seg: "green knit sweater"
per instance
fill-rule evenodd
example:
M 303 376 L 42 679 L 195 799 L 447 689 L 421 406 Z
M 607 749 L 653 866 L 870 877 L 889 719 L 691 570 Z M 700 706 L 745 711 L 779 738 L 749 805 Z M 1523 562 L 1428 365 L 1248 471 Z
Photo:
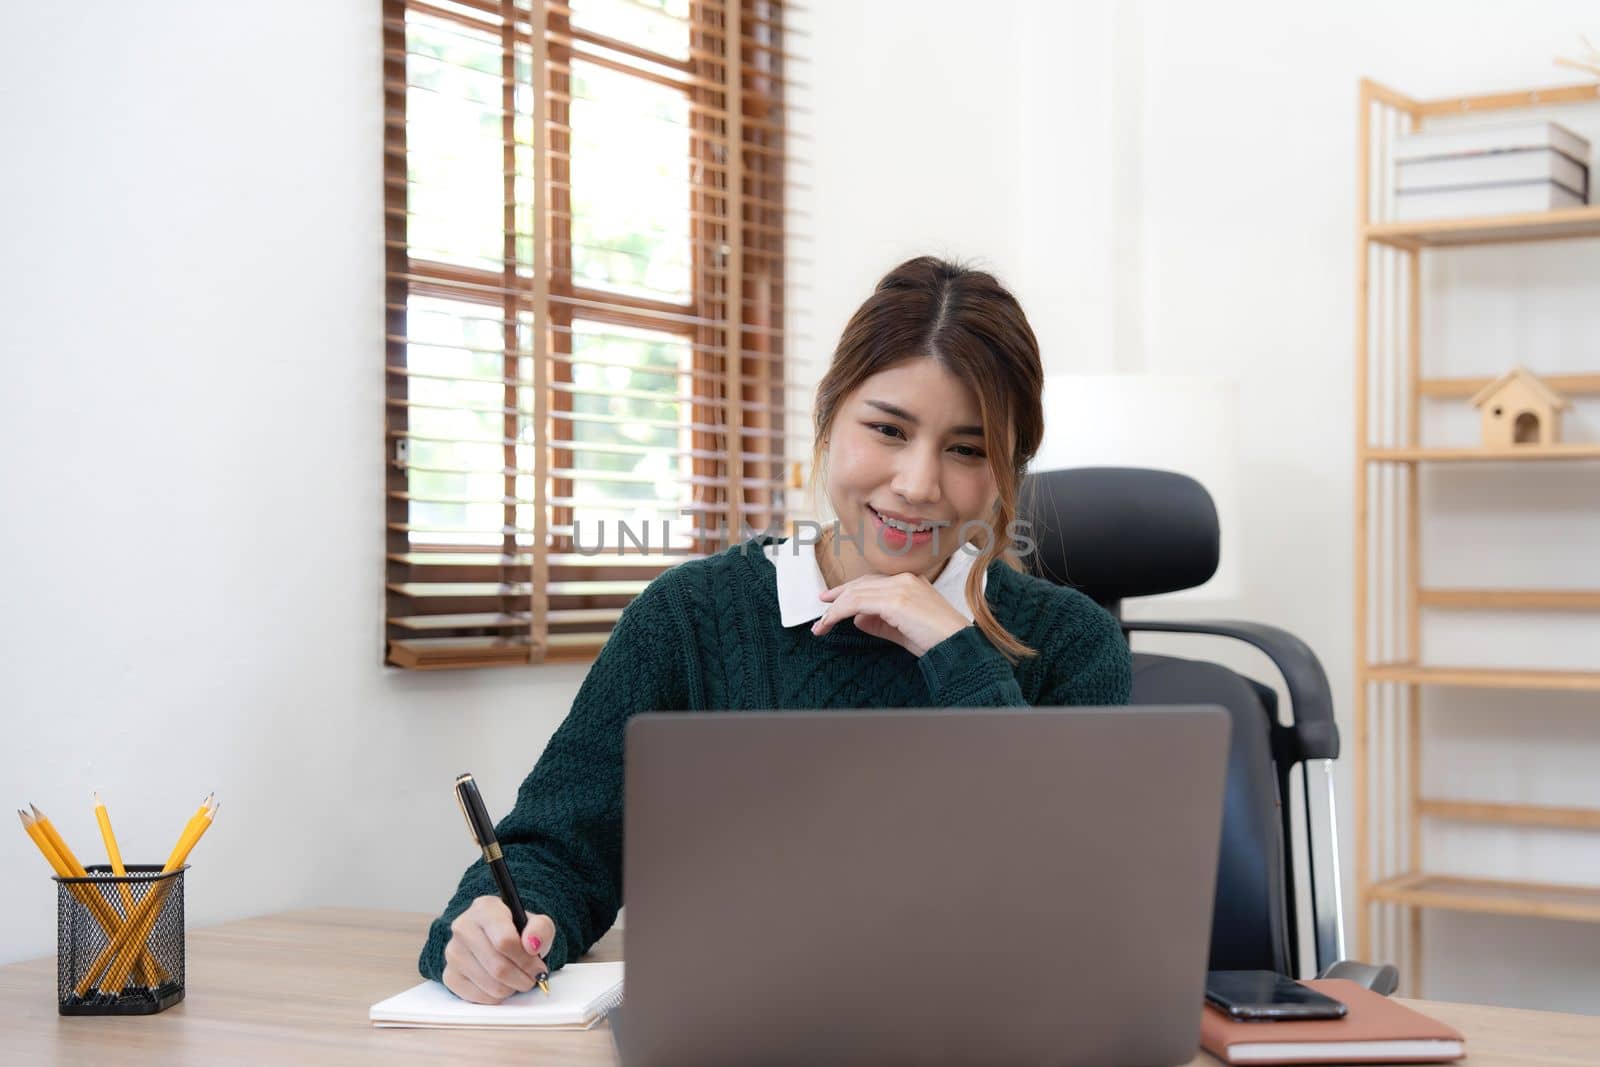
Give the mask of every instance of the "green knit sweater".
M 1131 655 L 1115 619 L 1083 594 L 992 562 L 987 573 L 986 600 L 1001 626 L 1040 654 L 1011 665 L 973 624 L 917 657 L 895 643 L 863 633 L 847 619 L 819 638 L 805 625 L 781 626 L 774 565 L 759 548 L 780 539 L 764 535 L 707 558 L 686 561 L 661 575 L 628 605 L 581 686 L 571 709 L 519 790 L 514 808 L 495 829 L 526 910 L 551 916 L 558 930 L 545 962 L 552 971 L 583 955 L 612 925 L 622 904 L 623 727 L 639 711 L 1099 705 L 1128 703 Z M 433 922 L 418 963 L 422 976 L 440 980 L 451 922 L 477 897 L 498 892 L 482 859 L 470 865 L 442 915 Z

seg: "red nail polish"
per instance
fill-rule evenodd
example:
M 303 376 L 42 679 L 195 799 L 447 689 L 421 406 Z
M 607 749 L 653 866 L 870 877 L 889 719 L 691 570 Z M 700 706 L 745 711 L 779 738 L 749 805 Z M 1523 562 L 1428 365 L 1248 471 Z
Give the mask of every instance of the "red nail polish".
M 535 935 L 529 935 L 527 940 L 530 948 L 537 953 L 542 944 L 541 939 Z

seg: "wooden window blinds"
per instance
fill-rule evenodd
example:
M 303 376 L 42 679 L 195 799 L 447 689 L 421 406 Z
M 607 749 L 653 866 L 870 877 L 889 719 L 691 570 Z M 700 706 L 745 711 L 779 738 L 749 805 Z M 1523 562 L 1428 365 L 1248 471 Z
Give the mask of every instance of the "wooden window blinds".
M 785 373 L 785 96 L 784 5 L 778 0 L 384 0 L 386 327 L 386 664 L 419 670 L 592 659 L 628 601 L 669 566 L 734 545 L 749 531 L 782 529 L 801 471 L 785 457 L 786 418 L 807 418 Z

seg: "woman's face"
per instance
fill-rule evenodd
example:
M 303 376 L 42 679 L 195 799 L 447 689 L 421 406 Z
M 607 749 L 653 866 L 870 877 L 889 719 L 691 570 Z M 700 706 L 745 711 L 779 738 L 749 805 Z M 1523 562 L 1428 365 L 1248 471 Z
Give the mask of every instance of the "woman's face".
M 839 537 L 825 551 L 831 558 L 836 547 L 839 555 L 826 566 L 840 572 L 839 582 L 870 573 L 917 572 L 932 580 L 959 545 L 958 532 L 967 521 L 992 524 L 998 492 L 984 445 L 977 400 L 971 391 L 932 357 L 908 359 L 867 379 L 841 402 L 829 433 L 826 491 L 839 520 Z M 980 545 L 1004 531 L 978 533 L 975 526 L 966 532 Z M 933 529 L 907 533 L 906 527 L 922 526 L 939 522 L 936 549 Z

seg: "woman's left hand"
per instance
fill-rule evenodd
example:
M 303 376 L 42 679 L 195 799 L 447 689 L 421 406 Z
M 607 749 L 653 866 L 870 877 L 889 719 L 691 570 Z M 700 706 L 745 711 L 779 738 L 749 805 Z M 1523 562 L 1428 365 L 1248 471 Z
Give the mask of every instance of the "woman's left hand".
M 919 658 L 934 646 L 968 626 L 968 621 L 923 576 L 907 572 L 895 575 L 867 575 L 852 579 L 819 595 L 831 605 L 813 625 L 812 634 L 819 636 L 825 634 L 842 619 L 854 617 L 856 627 L 863 632 L 895 642 Z

